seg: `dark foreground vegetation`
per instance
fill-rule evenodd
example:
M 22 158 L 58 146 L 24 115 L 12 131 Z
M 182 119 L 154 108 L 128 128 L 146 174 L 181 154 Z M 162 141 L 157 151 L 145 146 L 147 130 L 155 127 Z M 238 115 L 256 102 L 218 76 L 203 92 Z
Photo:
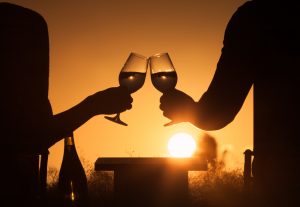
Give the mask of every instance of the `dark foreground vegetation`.
M 246 199 L 247 195 L 243 187 L 243 173 L 241 169 L 229 170 L 224 169 L 223 165 L 217 164 L 216 168 L 203 172 L 195 172 L 193 171 L 189 172 L 189 192 L 190 206 L 193 207 L 199 206 L 206 207 L 237 207 L 246 206 L 247 201 Z M 88 180 L 90 204 L 90 207 L 108 206 L 107 207 L 112 206 L 113 198 L 113 172 L 95 172 L 92 165 L 86 165 L 85 167 Z M 58 175 L 58 169 L 50 168 L 48 172 L 48 197 L 50 204 L 52 201 L 54 206 L 55 204 L 57 179 Z

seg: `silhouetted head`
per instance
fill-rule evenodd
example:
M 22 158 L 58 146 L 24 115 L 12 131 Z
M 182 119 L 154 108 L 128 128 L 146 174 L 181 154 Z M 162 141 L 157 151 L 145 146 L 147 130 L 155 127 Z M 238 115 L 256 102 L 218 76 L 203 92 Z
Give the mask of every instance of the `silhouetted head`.
M 22 90 L 27 92 L 29 97 L 30 91 L 34 91 L 37 93 L 47 93 L 48 87 L 48 83 L 49 49 L 49 45 L 47 25 L 43 17 L 35 11 L 14 4 L 6 3 L 0 3 L 0 51 L 1 91 L 1 95 L 15 94 L 22 94 Z
M 31 27 L 36 28 L 36 25 L 39 24 L 45 27 L 46 23 L 44 19 L 40 14 L 35 11 L 15 4 L 3 2 L 0 2 L 0 12 L 1 16 L 0 23 L 2 25 L 17 25 L 21 26 L 22 25 L 27 28 L 28 27 L 33 26 Z

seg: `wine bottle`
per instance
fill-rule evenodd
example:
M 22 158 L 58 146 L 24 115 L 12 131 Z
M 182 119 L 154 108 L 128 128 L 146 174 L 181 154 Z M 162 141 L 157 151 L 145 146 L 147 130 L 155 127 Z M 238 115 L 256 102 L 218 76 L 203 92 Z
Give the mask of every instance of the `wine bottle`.
M 75 146 L 73 133 L 69 136 L 64 139 L 64 151 L 63 158 L 59 174 L 59 178 L 58 185 L 60 196 L 60 203 L 65 207 L 88 207 L 88 191 L 87 180 L 85 172 L 81 162 L 78 156 Z

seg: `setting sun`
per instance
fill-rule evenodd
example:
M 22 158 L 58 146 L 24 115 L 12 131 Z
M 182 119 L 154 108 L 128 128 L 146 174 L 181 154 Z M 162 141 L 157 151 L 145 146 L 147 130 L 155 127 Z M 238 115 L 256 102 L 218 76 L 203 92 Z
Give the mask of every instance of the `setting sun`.
M 196 148 L 196 144 L 194 138 L 190 135 L 186 133 L 177 133 L 171 137 L 168 143 L 168 150 L 170 155 L 174 157 L 191 157 L 194 152 Z

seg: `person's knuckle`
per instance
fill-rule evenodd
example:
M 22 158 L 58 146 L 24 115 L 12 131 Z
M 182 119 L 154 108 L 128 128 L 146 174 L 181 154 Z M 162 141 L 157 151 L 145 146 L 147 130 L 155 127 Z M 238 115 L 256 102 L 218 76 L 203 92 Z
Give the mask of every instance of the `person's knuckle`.
M 160 104 L 159 107 L 161 110 L 164 110 L 164 105 L 162 104 Z

